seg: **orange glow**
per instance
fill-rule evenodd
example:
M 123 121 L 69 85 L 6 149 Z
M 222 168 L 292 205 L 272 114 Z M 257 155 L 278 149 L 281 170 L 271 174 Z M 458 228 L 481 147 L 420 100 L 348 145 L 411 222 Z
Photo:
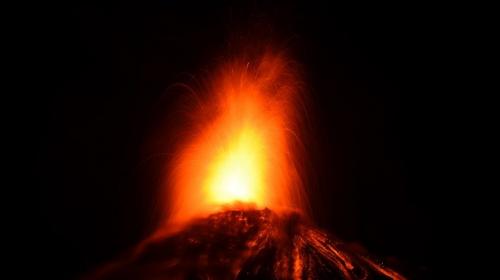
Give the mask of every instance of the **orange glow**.
M 230 203 L 234 201 L 249 202 L 254 202 L 257 204 L 262 204 L 264 198 L 263 193 L 264 182 L 262 182 L 263 171 L 266 167 L 262 135 L 260 135 L 249 127 L 243 127 L 240 132 L 235 133 L 233 139 L 228 139 L 228 143 L 222 146 L 220 151 L 218 151 L 213 163 L 209 165 L 208 177 L 204 186 L 209 201 L 216 203 Z
M 232 60 L 222 65 L 213 77 L 205 90 L 196 94 L 196 102 L 189 114 L 190 122 L 181 134 L 184 143 L 171 163 L 171 170 L 167 183 L 169 199 L 168 223 L 180 223 L 197 216 L 204 215 L 218 210 L 222 207 L 235 207 L 235 205 L 252 205 L 258 208 L 269 208 L 276 210 L 293 208 L 299 210 L 304 208 L 304 196 L 299 172 L 296 165 L 299 146 L 296 105 L 299 96 L 300 84 L 297 76 L 294 71 L 295 66 L 281 54 L 266 52 L 256 56 L 246 56 Z

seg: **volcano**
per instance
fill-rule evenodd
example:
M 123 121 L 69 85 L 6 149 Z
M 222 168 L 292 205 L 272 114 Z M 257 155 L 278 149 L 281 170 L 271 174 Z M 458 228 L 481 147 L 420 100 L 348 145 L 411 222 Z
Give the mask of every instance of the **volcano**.
M 344 244 L 328 234 L 314 227 L 298 212 L 278 213 L 266 208 L 262 210 L 252 209 L 228 210 L 209 215 L 208 217 L 194 220 L 180 231 L 160 238 L 156 238 L 146 241 L 134 252 L 120 260 L 105 267 L 92 277 L 92 279 L 266 279 L 404 279 L 401 275 L 366 256 L 352 252 Z
M 304 144 L 301 140 L 301 118 L 308 114 L 298 109 L 304 107 L 301 97 L 303 87 L 298 74 L 297 65 L 281 52 L 273 52 L 266 48 L 251 55 L 247 54 L 229 60 L 216 70 L 208 85 L 196 95 L 189 121 L 183 127 L 186 131 L 175 135 L 186 135 L 171 160 L 163 191 L 165 218 L 153 235 L 144 241 L 129 255 L 100 269 L 92 278 L 97 279 L 386 279 L 404 279 L 399 274 L 366 256 L 352 251 L 336 238 L 314 226 L 308 213 L 307 192 L 304 185 Z

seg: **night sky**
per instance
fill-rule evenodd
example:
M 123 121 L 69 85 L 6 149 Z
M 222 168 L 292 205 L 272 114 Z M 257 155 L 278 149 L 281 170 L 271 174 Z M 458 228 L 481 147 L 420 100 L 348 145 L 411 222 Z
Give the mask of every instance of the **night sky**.
M 302 68 L 311 118 L 307 129 L 308 171 L 307 186 L 315 223 L 346 242 L 359 244 L 375 255 L 395 259 L 417 270 L 431 271 L 432 218 L 430 199 L 434 184 L 429 171 L 428 143 L 433 140 L 425 124 L 428 117 L 425 104 L 431 102 L 430 89 L 433 44 L 425 14 L 411 5 L 392 4 L 349 5 L 286 1 L 269 4 L 265 1 L 153 1 L 147 4 L 139 1 L 105 6 L 83 3 L 46 6 L 40 19 L 29 23 L 35 31 L 32 41 L 37 90 L 26 95 L 26 107 L 30 120 L 31 144 L 35 149 L 32 176 L 37 198 L 37 217 L 36 243 L 41 246 L 31 259 L 36 259 L 37 273 L 55 279 L 72 279 L 125 252 L 152 231 L 159 213 L 158 190 L 164 175 L 167 150 L 159 151 L 162 142 L 173 138 L 167 119 L 178 110 L 179 91 L 168 90 L 173 83 L 189 81 L 188 76 L 199 80 L 231 50 L 235 37 L 258 43 L 267 35 L 285 46 Z

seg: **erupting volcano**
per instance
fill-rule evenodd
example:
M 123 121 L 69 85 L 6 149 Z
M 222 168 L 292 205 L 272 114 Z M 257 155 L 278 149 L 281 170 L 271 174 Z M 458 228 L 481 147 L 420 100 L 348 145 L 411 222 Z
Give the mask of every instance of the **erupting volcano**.
M 93 277 L 100 279 L 385 279 L 404 279 L 401 275 L 366 256 L 352 252 L 333 237 L 313 226 L 309 216 L 306 187 L 303 183 L 304 169 L 301 163 L 307 160 L 301 140 L 301 122 L 304 111 L 301 97 L 302 87 L 296 64 L 281 53 L 268 50 L 244 55 L 221 64 L 211 77 L 204 91 L 196 94 L 194 105 L 189 113 L 190 124 L 187 132 L 180 133 L 183 143 L 169 164 L 169 172 L 164 185 L 165 215 L 159 229 L 128 256 L 99 270 Z

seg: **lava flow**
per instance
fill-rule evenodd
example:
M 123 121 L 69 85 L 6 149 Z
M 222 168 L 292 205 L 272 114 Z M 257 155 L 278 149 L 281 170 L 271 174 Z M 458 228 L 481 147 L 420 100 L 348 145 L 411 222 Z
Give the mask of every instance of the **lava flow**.
M 301 83 L 296 71 L 296 66 L 281 53 L 267 51 L 231 60 L 220 67 L 207 87 L 206 94 L 198 96 L 197 105 L 191 114 L 192 122 L 188 136 L 171 163 L 171 170 L 166 181 L 166 210 L 165 221 L 157 232 L 127 257 L 103 268 L 93 276 L 98 279 L 383 279 L 404 279 L 399 274 L 364 255 L 352 253 L 342 243 L 312 225 L 308 216 L 306 195 L 302 182 L 303 174 L 299 162 L 304 161 L 299 134 L 300 113 L 297 109 L 300 102 Z

